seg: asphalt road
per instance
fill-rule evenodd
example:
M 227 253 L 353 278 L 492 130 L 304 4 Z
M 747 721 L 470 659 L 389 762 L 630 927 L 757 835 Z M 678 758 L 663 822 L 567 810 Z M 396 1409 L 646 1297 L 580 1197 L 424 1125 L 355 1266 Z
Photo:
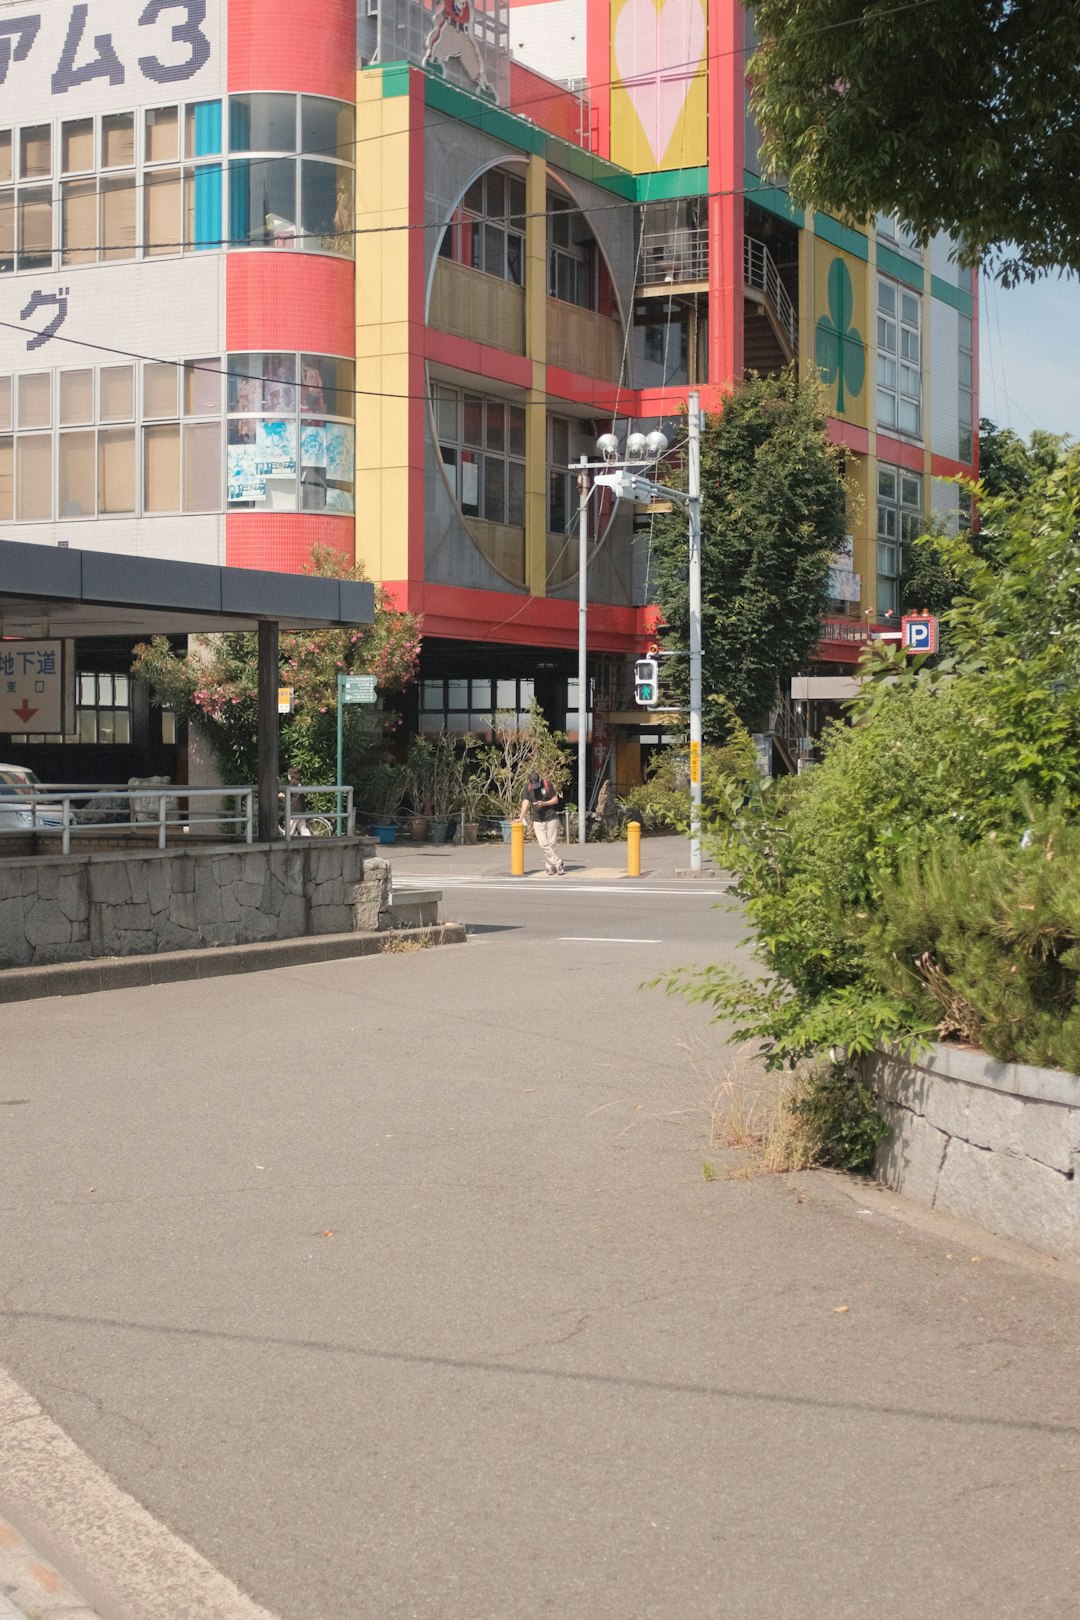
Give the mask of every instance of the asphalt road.
M 1080 1290 L 1074 1280 L 948 1221 L 829 1177 L 707 1181 L 709 1090 L 736 1062 L 704 1010 L 638 986 L 681 962 L 738 958 L 739 918 L 714 909 L 716 882 L 678 882 L 661 869 L 635 886 L 596 874 L 503 883 L 489 860 L 402 854 L 397 874 L 445 883 L 446 914 L 471 924 L 468 945 L 5 1008 L 0 1362 L 125 1490 L 282 1620 L 715 1620 L 1020 1617 L 1073 1612 L 1078 1575 L 1076 1459 L 1080 1428 Z

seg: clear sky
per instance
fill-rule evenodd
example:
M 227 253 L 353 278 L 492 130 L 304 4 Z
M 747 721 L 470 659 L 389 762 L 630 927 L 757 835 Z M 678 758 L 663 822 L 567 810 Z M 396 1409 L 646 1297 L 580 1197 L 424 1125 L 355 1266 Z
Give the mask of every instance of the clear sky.
M 1027 438 L 1034 426 L 1066 434 L 1080 442 L 1080 279 L 1053 277 L 1005 291 L 985 277 L 981 281 L 979 414 Z

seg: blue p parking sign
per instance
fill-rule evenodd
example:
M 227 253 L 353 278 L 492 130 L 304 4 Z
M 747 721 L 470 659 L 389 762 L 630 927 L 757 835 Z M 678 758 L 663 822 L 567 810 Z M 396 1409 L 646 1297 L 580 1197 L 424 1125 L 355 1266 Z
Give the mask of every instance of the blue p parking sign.
M 938 652 L 938 626 L 936 616 L 929 614 L 910 614 L 903 617 L 901 621 L 901 645 L 903 650 L 910 654 L 925 654 Z

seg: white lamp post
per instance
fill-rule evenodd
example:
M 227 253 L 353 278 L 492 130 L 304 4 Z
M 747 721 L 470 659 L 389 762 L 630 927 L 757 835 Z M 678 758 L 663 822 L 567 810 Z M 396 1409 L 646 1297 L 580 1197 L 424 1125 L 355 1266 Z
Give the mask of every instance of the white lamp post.
M 698 393 L 688 395 L 688 491 L 680 491 L 652 481 L 639 470 L 654 467 L 670 446 L 663 432 L 631 433 L 626 441 L 626 458 L 619 458 L 619 441 L 614 434 L 603 434 L 596 442 L 603 461 L 591 464 L 584 455 L 578 464 L 579 486 L 578 737 L 577 760 L 578 768 L 579 844 L 586 843 L 587 789 L 587 618 L 588 508 L 591 482 L 611 489 L 615 497 L 646 502 L 659 494 L 686 504 L 689 523 L 690 628 L 689 640 L 690 668 L 691 870 L 700 871 L 702 685 L 701 658 L 700 414 Z

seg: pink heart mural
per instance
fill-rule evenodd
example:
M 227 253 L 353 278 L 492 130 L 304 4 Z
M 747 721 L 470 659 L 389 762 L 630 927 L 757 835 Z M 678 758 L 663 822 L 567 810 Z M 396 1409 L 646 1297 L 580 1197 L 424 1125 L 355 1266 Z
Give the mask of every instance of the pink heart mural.
M 655 165 L 661 165 L 690 90 L 695 72 L 700 66 L 705 44 L 704 0 L 633 0 L 627 0 L 617 20 L 614 41 L 615 67 L 634 108 L 651 149 Z

